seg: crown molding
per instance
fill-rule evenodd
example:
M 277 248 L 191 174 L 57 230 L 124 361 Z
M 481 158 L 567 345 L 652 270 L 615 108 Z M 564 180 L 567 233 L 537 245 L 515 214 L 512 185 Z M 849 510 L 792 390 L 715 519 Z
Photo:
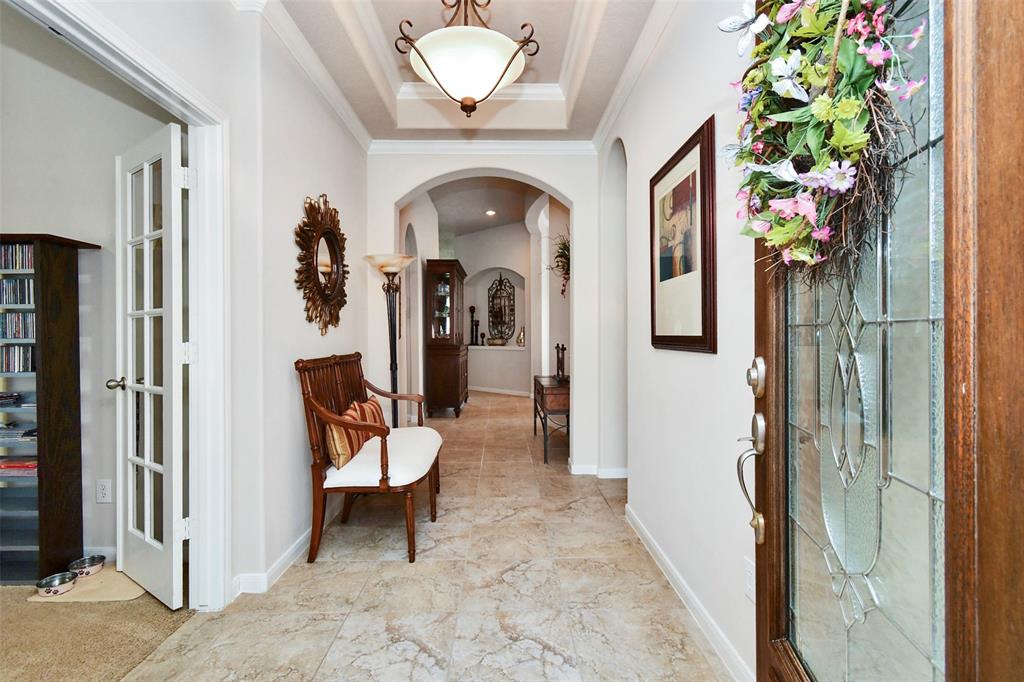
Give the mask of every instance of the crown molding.
M 644 26 L 603 114 L 592 141 L 596 149 L 601 149 L 605 145 L 615 123 L 651 56 L 663 38 L 671 19 L 681 0 L 655 0 Z
M 560 85 L 555 83 L 514 83 L 491 95 L 486 101 L 556 101 L 563 102 L 566 98 Z M 449 98 L 434 86 L 422 81 L 412 82 L 402 82 L 397 94 L 399 100 L 443 101 L 450 102 Z
M 596 149 L 591 140 L 573 140 L 557 141 L 535 140 L 390 140 L 376 139 L 371 142 L 368 151 L 369 155 L 507 155 L 596 156 Z
M 369 0 L 331 0 L 331 4 L 377 92 L 393 121 L 397 121 L 397 95 L 402 84 L 398 68 L 390 54 L 385 41 L 383 29 Z
M 577 2 L 574 8 L 558 83 L 566 101 L 566 121 L 571 120 L 572 113 L 583 82 L 607 6 L 607 0 L 592 0 L 583 2 Z
M 231 0 L 231 3 L 236 10 L 240 12 L 253 12 L 262 13 L 267 5 L 268 0 Z
M 269 0 L 262 13 L 264 19 L 289 51 L 311 82 L 363 149 L 368 149 L 371 141 L 370 134 L 312 47 L 279 0 Z

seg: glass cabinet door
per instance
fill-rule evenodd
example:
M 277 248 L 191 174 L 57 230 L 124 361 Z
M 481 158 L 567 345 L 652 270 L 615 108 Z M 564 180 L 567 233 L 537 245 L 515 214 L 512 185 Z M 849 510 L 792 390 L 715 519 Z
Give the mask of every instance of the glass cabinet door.
M 432 275 L 430 292 L 431 300 L 431 338 L 435 340 L 451 340 L 453 332 L 452 323 L 453 319 L 452 310 L 452 279 L 450 271 Z

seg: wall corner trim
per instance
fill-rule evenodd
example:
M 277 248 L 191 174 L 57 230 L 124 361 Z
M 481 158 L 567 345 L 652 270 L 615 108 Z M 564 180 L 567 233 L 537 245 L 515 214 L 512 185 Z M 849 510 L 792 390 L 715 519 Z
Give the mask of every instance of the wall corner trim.
M 649 59 L 661 41 L 680 0 L 655 0 L 654 4 L 609 100 L 593 137 L 593 143 L 597 149 L 601 149 L 607 141 L 613 127 L 633 90 Z
M 245 573 L 236 575 L 233 582 L 231 601 L 244 593 L 266 593 L 309 546 L 311 531 L 307 529 L 269 568 L 265 573 Z
M 735 681 L 754 682 L 756 676 L 704 606 L 696 594 L 681 575 L 632 509 L 627 502 L 625 511 L 626 519 L 656 562 L 686 607 L 692 615 L 729 672 Z

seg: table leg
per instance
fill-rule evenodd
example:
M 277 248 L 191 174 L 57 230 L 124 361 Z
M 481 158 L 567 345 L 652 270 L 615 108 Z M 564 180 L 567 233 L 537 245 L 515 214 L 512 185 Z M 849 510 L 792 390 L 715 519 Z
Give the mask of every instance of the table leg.
M 547 466 L 549 458 L 548 456 L 549 450 L 549 439 L 548 416 L 545 412 L 541 412 L 541 421 L 543 430 L 544 450 L 544 462 Z
M 538 406 L 536 399 L 534 402 L 533 426 L 533 435 L 536 436 L 537 434 L 537 428 Z

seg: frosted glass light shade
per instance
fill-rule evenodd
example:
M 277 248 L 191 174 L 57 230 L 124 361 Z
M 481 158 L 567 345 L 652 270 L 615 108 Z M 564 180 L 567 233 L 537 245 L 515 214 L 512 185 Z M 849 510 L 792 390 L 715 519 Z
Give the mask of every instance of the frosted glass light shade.
M 413 69 L 425 82 L 440 88 L 438 80 L 453 98 L 459 101 L 469 98 L 477 102 L 483 100 L 490 92 L 506 64 L 518 48 L 518 44 L 504 34 L 486 28 L 474 26 L 453 26 L 439 29 L 428 33 L 416 41 L 416 46 L 423 55 L 436 76 L 436 80 L 415 50 L 410 52 L 410 62 Z M 525 66 L 525 55 L 519 52 L 496 88 L 495 92 L 512 83 L 520 76 Z
M 365 256 L 366 262 L 379 271 L 384 274 L 401 272 L 415 259 L 414 256 L 399 254 L 378 254 Z

